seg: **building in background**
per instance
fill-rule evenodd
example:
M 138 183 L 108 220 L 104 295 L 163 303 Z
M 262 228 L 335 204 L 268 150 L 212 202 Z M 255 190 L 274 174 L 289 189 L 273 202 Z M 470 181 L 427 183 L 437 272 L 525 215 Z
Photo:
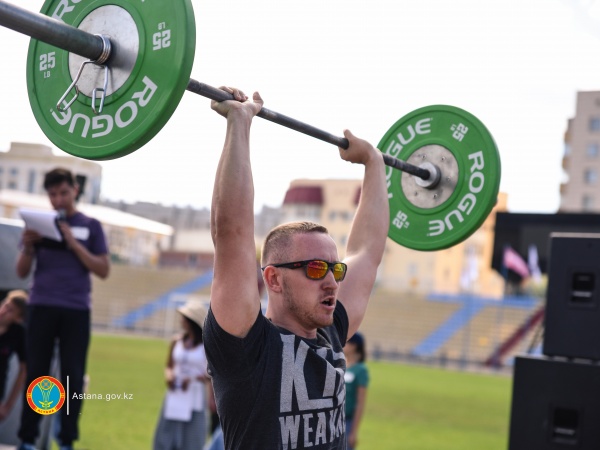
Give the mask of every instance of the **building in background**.
M 100 203 L 105 206 L 142 217 L 172 226 L 175 230 L 208 230 L 210 227 L 210 210 L 206 208 L 195 209 L 190 206 L 182 207 L 173 205 L 169 206 L 154 203 L 139 201 L 133 203 L 129 203 L 122 201 L 103 200 Z
M 210 231 L 210 212 L 208 208 L 195 209 L 191 207 L 166 206 L 147 202 L 130 203 L 100 199 L 101 167 L 97 163 L 79 158 L 53 155 L 50 148 L 42 145 L 13 143 L 9 152 L 0 155 L 0 217 L 18 219 L 18 207 L 25 206 L 50 209 L 50 205 L 41 185 L 45 171 L 60 165 L 68 168 L 86 179 L 85 193 L 78 206 L 82 211 L 100 220 L 105 229 L 114 261 L 137 266 L 158 266 L 206 271 L 212 267 L 214 252 Z M 487 297 L 501 298 L 504 288 L 503 278 L 491 268 L 496 211 L 506 211 L 506 194 L 500 194 L 496 206 L 484 223 L 469 239 L 448 249 L 434 252 L 423 252 L 407 249 L 389 239 L 378 274 L 377 286 L 386 290 L 399 292 L 458 294 L 464 292 Z M 257 257 L 266 235 L 271 228 L 281 223 L 299 220 L 308 220 L 320 223 L 327 227 L 343 259 L 351 226 L 361 194 L 361 180 L 322 180 L 300 179 L 291 182 L 281 207 L 264 207 L 255 217 Z
M 4 189 L 25 192 L 32 194 L 46 195 L 43 185 L 43 181 L 45 173 L 57 167 L 63 167 L 68 169 L 77 177 L 77 181 L 83 189 L 80 195 L 80 200 L 94 205 L 99 202 L 102 177 L 102 165 L 86 159 L 72 157 L 66 154 L 60 155 L 55 155 L 50 147 L 39 144 L 12 142 L 8 152 L 0 152 L 0 190 Z
M 255 232 L 256 236 L 260 239 L 264 239 L 270 230 L 279 224 L 284 223 L 282 213 L 282 208 L 278 206 L 279 207 L 272 207 L 263 205 L 259 213 L 255 214 Z
M 76 177 L 82 191 L 78 201 L 78 209 L 84 213 L 99 220 L 102 224 L 108 240 L 112 261 L 139 266 L 152 266 L 158 264 L 161 251 L 170 248 L 174 228 L 162 223 L 103 206 L 99 205 L 102 179 L 102 166 L 96 162 L 67 155 L 55 155 L 50 147 L 40 144 L 12 142 L 8 152 L 0 152 L 0 218 L 20 220 L 18 209 L 24 207 L 39 209 L 52 209 L 43 186 L 44 174 L 57 167 L 68 168 Z
M 563 160 L 563 167 L 568 179 L 560 185 L 560 212 L 600 212 L 600 91 L 577 92 L 575 117 L 569 119 L 564 139 L 565 145 Z
M 292 181 L 286 193 L 281 210 L 281 223 L 303 220 L 315 222 L 326 227 L 337 245 L 340 258 L 343 258 L 350 228 L 360 198 L 361 180 L 320 180 L 301 179 Z

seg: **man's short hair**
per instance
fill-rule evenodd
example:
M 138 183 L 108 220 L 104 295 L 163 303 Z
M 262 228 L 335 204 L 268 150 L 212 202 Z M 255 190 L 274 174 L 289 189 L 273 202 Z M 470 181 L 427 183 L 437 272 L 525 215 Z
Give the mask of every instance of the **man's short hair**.
M 68 183 L 72 187 L 76 187 L 76 181 L 71 171 L 65 168 L 58 167 L 46 173 L 44 179 L 44 189 L 47 190 L 52 187 L 60 185 L 64 182 Z
M 4 302 L 12 302 L 16 309 L 21 319 L 25 319 L 27 312 L 28 294 L 23 290 L 13 290 L 8 292 L 7 296 L 5 297 Z
M 262 252 L 261 265 L 264 266 L 268 264 L 287 262 L 281 260 L 285 258 L 291 244 L 292 237 L 297 234 L 318 233 L 328 234 L 327 228 L 321 225 L 311 222 L 304 221 L 300 222 L 292 222 L 283 224 L 276 227 L 271 230 L 265 239 Z

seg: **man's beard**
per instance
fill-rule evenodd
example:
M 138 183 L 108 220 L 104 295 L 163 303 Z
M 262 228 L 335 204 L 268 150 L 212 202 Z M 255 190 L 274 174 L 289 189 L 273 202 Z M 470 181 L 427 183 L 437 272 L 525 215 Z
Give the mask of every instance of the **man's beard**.
M 288 312 L 295 317 L 302 326 L 308 329 L 312 329 L 321 328 L 332 325 L 333 321 L 333 317 L 332 316 L 326 319 L 319 319 L 313 310 L 307 310 L 301 302 L 295 299 L 291 291 L 293 291 L 286 282 L 285 277 L 282 280 L 282 288 L 283 300 Z

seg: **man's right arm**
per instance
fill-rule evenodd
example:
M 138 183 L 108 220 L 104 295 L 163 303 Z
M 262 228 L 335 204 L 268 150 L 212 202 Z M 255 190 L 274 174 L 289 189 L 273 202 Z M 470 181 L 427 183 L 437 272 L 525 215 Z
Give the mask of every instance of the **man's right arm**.
M 254 194 L 250 158 L 249 138 L 252 119 L 262 106 L 262 100 L 258 94 L 254 94 L 254 102 L 249 102 L 240 91 L 224 88 L 228 92 L 233 93 L 238 101 L 212 102 L 212 108 L 227 119 L 227 129 L 225 142 L 218 166 L 213 193 L 211 213 L 211 233 L 215 249 L 214 273 L 211 291 L 211 310 L 219 326 L 230 334 L 239 337 L 246 336 L 257 316 L 261 304 L 256 279 L 256 252 L 254 236 Z

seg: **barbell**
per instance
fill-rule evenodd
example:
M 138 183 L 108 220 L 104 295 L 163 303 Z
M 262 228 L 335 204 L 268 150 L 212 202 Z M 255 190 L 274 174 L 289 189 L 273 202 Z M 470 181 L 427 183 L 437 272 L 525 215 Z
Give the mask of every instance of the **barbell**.
M 95 160 L 119 158 L 139 149 L 153 138 L 171 117 L 186 90 L 217 101 L 232 100 L 233 95 L 190 78 L 195 48 L 195 21 L 191 0 L 174 0 L 167 2 L 134 2 L 127 0 L 46 0 L 39 15 L 0 0 L 0 25 L 32 37 L 27 57 L 27 83 L 30 103 L 36 120 L 45 134 L 57 147 L 77 157 Z M 500 157 L 493 138 L 483 123 L 469 112 L 453 106 L 435 105 L 418 109 L 404 116 L 391 127 L 378 144 L 385 160 L 390 210 L 390 237 L 401 245 L 418 250 L 437 250 L 460 243 L 478 229 L 494 207 L 500 184 Z M 348 148 L 348 140 L 263 107 L 257 116 L 342 148 Z

